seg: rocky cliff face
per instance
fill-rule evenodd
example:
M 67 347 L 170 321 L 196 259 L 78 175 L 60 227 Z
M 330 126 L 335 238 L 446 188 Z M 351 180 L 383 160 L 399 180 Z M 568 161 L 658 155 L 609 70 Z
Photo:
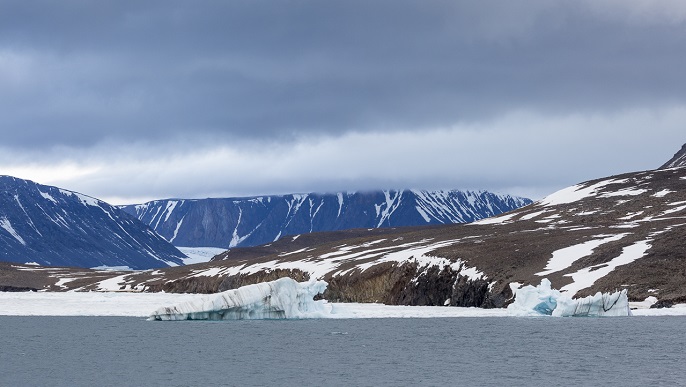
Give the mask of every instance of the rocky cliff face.
M 86 195 L 7 176 L 0 176 L 0 261 L 24 263 L 32 262 L 40 265 L 90 267 L 105 266 L 126 266 L 133 269 L 143 269 L 165 267 L 182 263 L 183 254 L 135 218 L 106 203 Z
M 161 200 L 140 205 L 120 207 L 148 225 L 174 245 L 188 247 L 212 247 L 229 248 L 254 246 L 272 242 L 284 236 L 359 228 L 374 228 L 459 223 L 470 222 L 512 210 L 531 203 L 528 199 L 483 192 L 403 190 L 361 193 L 313 194 L 220 199 L 186 200 Z

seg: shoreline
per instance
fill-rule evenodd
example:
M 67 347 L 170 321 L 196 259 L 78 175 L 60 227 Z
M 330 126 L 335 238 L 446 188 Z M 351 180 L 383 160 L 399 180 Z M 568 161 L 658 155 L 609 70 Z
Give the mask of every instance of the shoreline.
M 200 294 L 153 293 L 110 292 L 0 292 L 0 316 L 92 316 L 147 317 L 159 307 L 195 299 L 206 295 Z M 435 306 L 408 306 L 355 303 L 328 303 L 331 307 L 331 318 L 343 319 L 352 318 L 448 318 L 471 317 L 511 317 L 505 308 L 493 309 Z M 632 316 L 686 316 L 686 304 L 679 304 L 670 308 L 650 309 L 640 302 L 630 302 Z

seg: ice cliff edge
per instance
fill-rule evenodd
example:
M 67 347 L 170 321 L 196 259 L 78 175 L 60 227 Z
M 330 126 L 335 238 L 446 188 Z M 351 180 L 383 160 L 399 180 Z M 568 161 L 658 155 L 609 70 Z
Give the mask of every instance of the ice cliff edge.
M 150 320 L 227 320 L 250 319 L 284 319 L 317 318 L 325 317 L 331 313 L 331 307 L 325 300 L 313 301 L 315 296 L 324 292 L 328 284 L 324 281 L 312 280 L 300 283 L 290 278 L 282 278 L 275 281 L 260 283 L 201 297 L 196 300 L 186 302 L 173 306 L 160 308 L 150 315 Z
M 324 281 L 311 280 L 306 282 L 299 282 L 287 277 L 272 281 L 250 285 L 210 295 L 200 296 L 192 300 L 172 306 L 160 308 L 150 315 L 149 320 L 217 320 L 332 318 L 333 305 L 324 300 L 313 300 L 316 296 L 323 293 L 329 285 Z M 573 299 L 557 290 L 551 288 L 551 282 L 544 278 L 539 286 L 526 286 L 516 290 L 515 301 L 508 306 L 508 314 L 515 316 L 554 316 L 558 317 L 579 316 L 631 316 L 626 290 L 613 293 L 600 293 L 580 299 Z
M 517 289 L 514 302 L 508 306 L 508 314 L 515 316 L 541 316 L 550 315 L 556 317 L 576 317 L 631 316 L 626 290 L 613 293 L 600 293 L 580 299 L 573 299 L 557 290 L 551 288 L 550 280 L 543 278 L 539 286 L 535 287 L 530 285 Z

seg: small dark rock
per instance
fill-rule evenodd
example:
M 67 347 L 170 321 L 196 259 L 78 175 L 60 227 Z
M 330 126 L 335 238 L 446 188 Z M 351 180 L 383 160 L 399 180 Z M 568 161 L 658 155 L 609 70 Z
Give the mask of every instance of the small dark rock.
M 23 292 L 36 291 L 39 289 L 28 287 L 20 287 L 4 285 L 0 285 L 0 292 Z
M 659 301 L 649 307 L 652 309 L 670 308 L 674 305 L 672 302 L 668 301 Z

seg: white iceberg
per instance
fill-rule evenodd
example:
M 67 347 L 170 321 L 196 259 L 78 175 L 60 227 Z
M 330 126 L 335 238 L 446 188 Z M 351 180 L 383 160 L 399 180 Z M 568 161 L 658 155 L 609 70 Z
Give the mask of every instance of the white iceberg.
M 328 284 L 324 281 L 311 281 L 299 283 L 289 278 L 282 278 L 275 281 L 260 283 L 201 297 L 196 300 L 187 301 L 173 306 L 160 308 L 150 315 L 150 320 L 227 320 L 250 319 L 286 319 L 321 318 L 329 316 L 331 312 L 331 306 L 324 300 L 313 301 L 313 297 L 325 291 Z
M 630 316 L 631 314 L 626 290 L 612 293 L 603 293 L 599 292 L 594 295 L 579 299 L 573 299 L 557 290 L 551 288 L 550 280 L 544 278 L 539 286 L 529 285 L 516 290 L 514 302 L 507 307 L 508 313 L 512 316 L 543 316 L 548 315 L 558 317 L 573 317 Z

